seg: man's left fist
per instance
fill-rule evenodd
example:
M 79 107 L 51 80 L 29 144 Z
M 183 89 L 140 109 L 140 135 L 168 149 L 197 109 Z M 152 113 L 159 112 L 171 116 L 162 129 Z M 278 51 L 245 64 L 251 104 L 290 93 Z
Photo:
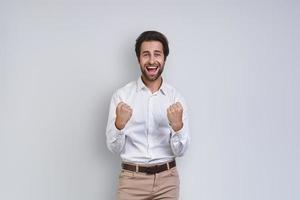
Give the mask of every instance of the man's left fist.
M 182 105 L 178 102 L 175 103 L 168 107 L 167 111 L 167 115 L 169 122 L 170 125 L 175 132 L 179 131 L 183 126 L 182 116 L 183 114 L 183 109 Z

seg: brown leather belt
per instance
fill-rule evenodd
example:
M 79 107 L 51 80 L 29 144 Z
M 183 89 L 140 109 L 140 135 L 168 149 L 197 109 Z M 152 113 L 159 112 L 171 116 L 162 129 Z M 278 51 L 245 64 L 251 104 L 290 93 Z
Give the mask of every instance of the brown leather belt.
M 140 172 L 148 174 L 154 174 L 162 172 L 172 168 L 176 166 L 176 163 L 174 159 L 173 161 L 163 164 L 159 165 L 155 165 L 147 167 L 146 166 L 134 165 L 126 163 L 122 163 L 122 169 L 131 171 L 136 172 Z

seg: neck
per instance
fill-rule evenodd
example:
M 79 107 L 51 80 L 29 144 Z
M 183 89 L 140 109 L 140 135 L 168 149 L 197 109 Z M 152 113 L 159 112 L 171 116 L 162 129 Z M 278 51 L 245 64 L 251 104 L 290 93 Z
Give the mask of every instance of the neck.
M 155 80 L 153 81 L 152 81 L 145 79 L 142 75 L 142 80 L 143 82 L 149 90 L 153 93 L 159 90 L 160 87 L 162 83 L 162 78 L 161 76 Z

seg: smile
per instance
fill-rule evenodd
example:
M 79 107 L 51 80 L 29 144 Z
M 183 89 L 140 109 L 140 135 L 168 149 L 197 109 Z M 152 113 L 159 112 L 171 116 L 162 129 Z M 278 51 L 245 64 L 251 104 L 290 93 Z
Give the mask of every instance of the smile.
M 151 72 L 156 72 L 158 68 L 158 66 L 149 66 L 145 68 L 148 70 L 146 71 Z

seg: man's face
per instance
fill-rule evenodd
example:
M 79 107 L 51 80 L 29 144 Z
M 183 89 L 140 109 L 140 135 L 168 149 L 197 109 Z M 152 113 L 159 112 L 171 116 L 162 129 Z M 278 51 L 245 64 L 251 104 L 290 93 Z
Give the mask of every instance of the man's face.
M 165 62 L 162 43 L 158 41 L 144 41 L 141 46 L 139 62 L 143 77 L 147 80 L 150 81 L 154 81 L 158 79 L 162 73 L 163 71 Z

